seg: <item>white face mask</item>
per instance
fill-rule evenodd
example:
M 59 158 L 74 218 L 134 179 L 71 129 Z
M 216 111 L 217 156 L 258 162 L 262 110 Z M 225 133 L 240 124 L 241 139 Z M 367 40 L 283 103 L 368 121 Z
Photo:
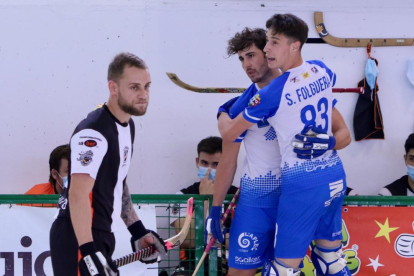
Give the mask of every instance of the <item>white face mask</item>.
M 63 183 L 63 186 L 60 182 L 59 184 L 59 181 L 56 181 L 62 189 L 67 188 L 68 184 L 68 178 L 67 176 L 65 177 L 60 176 L 60 175 L 57 171 L 57 173 L 61 179 L 62 179 Z

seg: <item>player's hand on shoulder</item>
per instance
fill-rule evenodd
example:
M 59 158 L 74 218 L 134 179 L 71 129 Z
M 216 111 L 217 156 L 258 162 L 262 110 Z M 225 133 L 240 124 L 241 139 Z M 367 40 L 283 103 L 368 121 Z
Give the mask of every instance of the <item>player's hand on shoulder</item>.
M 220 114 L 224 112 L 225 113 L 229 113 L 230 109 L 232 106 L 237 100 L 240 96 L 236 96 L 238 97 L 235 97 L 226 102 L 219 107 L 217 115 L 217 119 L 219 118 Z
M 325 131 L 320 128 L 311 125 L 309 126 L 305 126 L 301 133 L 295 135 L 296 141 L 292 142 L 294 152 L 296 153 L 298 158 L 303 159 L 310 159 L 318 157 L 322 155 L 328 151 L 328 150 L 332 150 L 335 146 L 336 140 L 334 136 L 329 136 Z
M 222 223 L 221 216 L 221 210 L 222 210 L 221 206 L 212 206 L 210 210 L 210 213 L 206 220 L 205 227 L 205 244 L 209 244 L 212 237 L 214 237 L 216 241 L 220 243 L 224 243 L 225 237 L 225 231 Z
M 92 276 L 96 275 L 103 276 L 118 276 L 119 272 L 117 266 L 114 261 L 110 257 L 104 256 L 101 252 L 97 251 L 95 247 L 93 242 L 89 242 L 84 244 L 79 247 L 82 257 L 79 262 L 79 269 L 81 276 Z
M 200 195 L 210 195 L 214 194 L 214 183 L 212 179 L 210 178 L 211 168 L 208 168 L 208 169 L 204 177 L 201 179 L 199 189 Z
M 136 252 L 147 247 L 155 246 L 156 251 L 149 256 L 141 260 L 141 262 L 148 264 L 162 261 L 161 260 L 161 255 L 167 255 L 167 248 L 163 239 L 155 232 L 151 230 L 146 229 L 143 224 L 141 220 L 139 220 L 128 227 L 128 229 L 132 235 L 131 240 L 132 251 Z

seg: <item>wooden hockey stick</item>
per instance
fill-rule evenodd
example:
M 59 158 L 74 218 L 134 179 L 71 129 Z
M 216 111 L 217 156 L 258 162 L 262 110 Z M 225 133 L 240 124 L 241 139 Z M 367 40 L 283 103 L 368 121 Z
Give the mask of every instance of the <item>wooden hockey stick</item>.
M 200 93 L 242 93 L 247 89 L 245 88 L 202 88 L 193 86 L 181 81 L 175 73 L 166 73 L 170 80 L 178 86 L 187 90 Z M 360 88 L 333 88 L 333 93 L 357 93 L 362 94 L 364 93 L 364 89 L 359 87 Z
M 326 28 L 324 24 L 323 17 L 323 12 L 314 12 L 314 20 L 317 32 L 322 39 L 327 43 L 333 46 L 340 47 L 366 47 L 370 42 L 374 47 L 395 46 L 414 46 L 414 39 L 410 38 L 378 38 L 374 39 L 364 38 L 338 38 L 330 35 Z
M 184 241 L 189 231 L 193 214 L 193 199 L 192 197 L 187 200 L 187 212 L 185 220 L 181 230 L 178 234 L 164 241 L 168 251 L 175 248 L 179 247 Z M 155 245 L 142 249 L 115 260 L 114 261 L 118 267 L 120 267 L 136 261 L 141 260 L 149 256 L 156 251 Z
M 206 257 L 215 241 L 215 237 L 211 237 L 210 241 L 205 250 L 196 267 L 192 275 L 193 276 L 195 276 L 199 270 L 204 261 L 205 257 Z M 240 189 L 239 187 L 228 207 L 223 215 L 222 220 L 223 224 L 224 223 L 228 216 L 231 210 L 234 206 L 240 191 Z
M 175 73 L 166 73 L 170 80 L 180 87 L 194 92 L 205 93 L 242 93 L 247 89 L 243 88 L 201 88 L 193 86 L 190 85 L 181 81 Z

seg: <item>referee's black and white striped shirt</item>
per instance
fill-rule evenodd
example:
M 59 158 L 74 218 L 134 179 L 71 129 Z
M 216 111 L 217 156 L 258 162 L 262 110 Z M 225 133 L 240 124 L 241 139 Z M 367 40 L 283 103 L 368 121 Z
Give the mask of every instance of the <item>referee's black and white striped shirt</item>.
M 135 130 L 134 124 L 131 118 L 128 123 L 122 123 L 109 111 L 108 106 L 104 105 L 88 114 L 86 118 L 79 123 L 74 132 L 70 140 L 71 155 L 69 169 L 69 188 L 70 186 L 70 175 L 77 173 L 84 173 L 88 174 L 96 180 L 90 196 L 92 212 L 92 228 L 108 232 L 115 232 L 114 218 L 119 218 L 121 214 L 123 188 L 129 169 L 132 153 Z M 68 188 L 65 188 L 59 200 L 59 212 L 58 217 L 70 217 L 68 201 Z

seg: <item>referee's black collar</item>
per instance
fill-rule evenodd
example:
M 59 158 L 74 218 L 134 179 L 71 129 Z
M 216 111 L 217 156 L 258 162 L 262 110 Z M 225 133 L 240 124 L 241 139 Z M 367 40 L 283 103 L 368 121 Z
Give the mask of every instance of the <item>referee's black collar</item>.
M 124 123 L 121 123 L 111 112 L 107 106 L 106 103 L 103 106 L 103 107 L 108 113 L 115 121 L 118 124 L 124 127 L 127 127 L 128 126 L 128 122 Z

